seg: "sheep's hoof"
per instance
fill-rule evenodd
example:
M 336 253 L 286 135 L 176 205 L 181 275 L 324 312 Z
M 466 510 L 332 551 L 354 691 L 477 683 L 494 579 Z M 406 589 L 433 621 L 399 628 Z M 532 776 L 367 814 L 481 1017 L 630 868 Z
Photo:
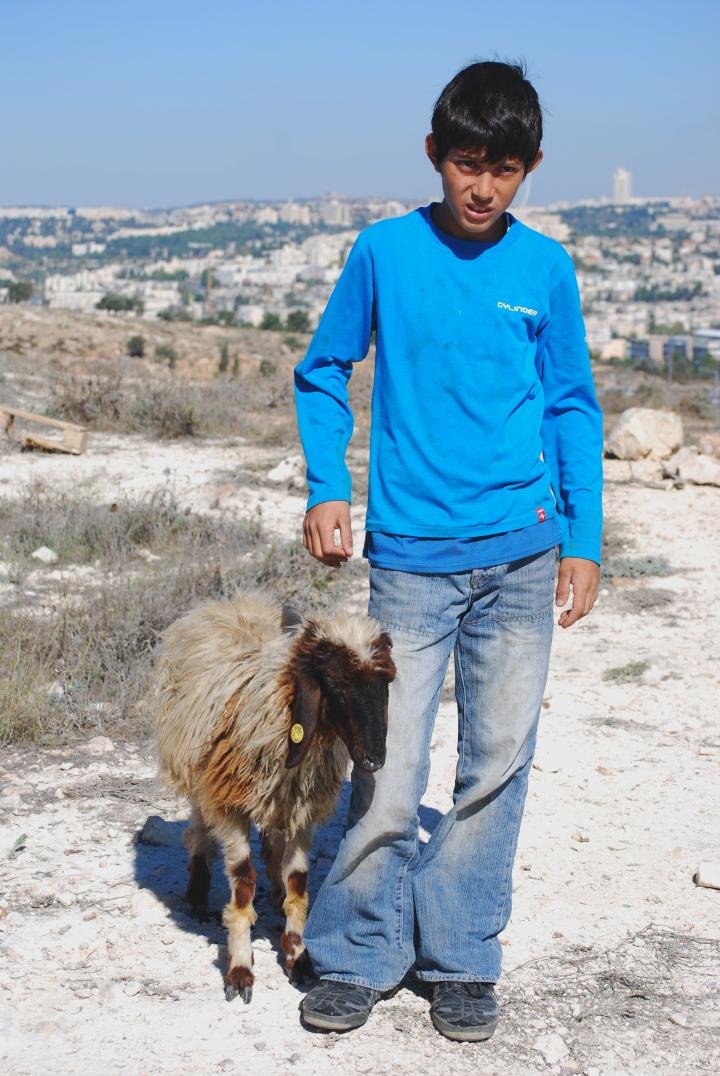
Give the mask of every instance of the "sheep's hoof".
M 248 986 L 240 988 L 233 984 L 228 984 L 225 989 L 225 997 L 226 1001 L 231 1002 L 235 1000 L 238 996 L 242 997 L 243 1002 L 247 1005 L 251 1002 L 253 992 L 252 987 Z
M 286 965 L 289 982 L 295 986 L 305 986 L 315 979 L 315 973 L 307 950 L 304 950 L 291 966 Z
M 254 979 L 252 972 L 249 969 L 241 967 L 235 967 L 229 971 L 226 979 L 225 992 L 226 1001 L 231 1002 L 237 997 L 241 996 L 244 1004 L 249 1004 L 252 998 L 252 990 Z

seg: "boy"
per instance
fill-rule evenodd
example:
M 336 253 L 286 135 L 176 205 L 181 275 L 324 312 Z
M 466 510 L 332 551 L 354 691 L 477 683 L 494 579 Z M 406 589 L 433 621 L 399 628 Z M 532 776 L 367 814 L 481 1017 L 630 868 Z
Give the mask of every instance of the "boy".
M 431 1018 L 438 1031 L 455 1040 L 488 1039 L 498 1022 L 499 1005 L 493 988 L 502 969 L 499 936 L 510 918 L 512 868 L 548 669 L 553 625 L 552 601 L 565 606 L 572 583 L 572 605 L 557 621 L 565 629 L 590 612 L 598 594 L 602 513 L 602 414 L 595 396 L 574 265 L 561 244 L 520 223 L 507 209 L 524 178 L 541 162 L 542 119 L 537 95 L 520 65 L 480 61 L 461 70 L 439 96 L 424 147 L 442 181 L 444 200 L 368 227 L 359 234 L 303 361 L 295 369 L 296 406 L 309 487 L 303 544 L 316 559 L 336 567 L 353 553 L 350 521 L 351 479 L 343 458 L 354 425 L 346 391 L 353 364 L 366 356 L 373 328 L 377 332 L 365 549 L 370 575 L 369 612 L 391 633 L 397 674 L 389 689 L 387 764 L 373 775 L 354 769 L 347 825 L 338 855 L 313 905 L 303 937 L 320 982 L 302 1000 L 302 1016 L 312 1026 L 343 1031 L 364 1024 L 375 1002 L 396 989 L 410 969 L 432 986 Z M 431 734 L 451 651 L 454 655 L 459 752 L 452 806 L 423 848 L 418 841 L 418 807 L 427 783 Z

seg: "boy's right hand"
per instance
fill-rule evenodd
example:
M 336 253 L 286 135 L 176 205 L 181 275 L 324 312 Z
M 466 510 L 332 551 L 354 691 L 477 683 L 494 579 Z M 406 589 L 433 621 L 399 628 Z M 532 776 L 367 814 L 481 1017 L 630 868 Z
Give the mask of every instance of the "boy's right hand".
M 353 552 L 349 502 L 344 500 L 337 500 L 318 503 L 306 513 L 303 530 L 303 540 L 305 548 L 317 559 L 326 565 L 337 567 L 346 562 Z M 340 531 L 340 546 L 334 543 L 334 532 L 338 527 Z

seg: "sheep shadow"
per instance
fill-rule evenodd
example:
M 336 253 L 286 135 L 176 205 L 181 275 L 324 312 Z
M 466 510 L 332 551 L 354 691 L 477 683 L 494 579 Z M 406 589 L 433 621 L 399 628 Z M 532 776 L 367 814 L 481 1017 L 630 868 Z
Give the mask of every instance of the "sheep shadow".
M 185 933 L 194 935 L 217 947 L 217 955 L 214 962 L 222 979 L 225 971 L 227 934 L 222 922 L 222 910 L 230 898 L 230 889 L 224 872 L 221 851 L 214 860 L 207 916 L 200 919 L 192 912 L 186 898 L 188 855 L 183 843 L 183 836 L 189 821 L 167 821 L 157 816 L 150 816 L 136 835 L 134 846 L 134 879 L 138 888 L 149 890 L 167 909 L 174 924 Z M 351 783 L 346 779 L 341 789 L 335 811 L 328 821 L 317 827 L 310 857 L 308 888 L 311 905 L 331 867 L 344 832 L 351 793 Z M 261 855 L 261 838 L 254 826 L 251 832 L 251 852 L 257 872 L 256 894 L 254 904 L 258 917 L 252 932 L 253 942 L 267 941 L 275 953 L 278 964 L 283 967 L 284 959 L 280 946 L 280 937 L 284 928 L 284 919 L 270 899 L 269 885 Z M 421 827 L 430 834 L 442 817 L 437 810 L 421 805 L 418 811 Z M 309 984 L 293 983 L 300 990 L 308 989 Z

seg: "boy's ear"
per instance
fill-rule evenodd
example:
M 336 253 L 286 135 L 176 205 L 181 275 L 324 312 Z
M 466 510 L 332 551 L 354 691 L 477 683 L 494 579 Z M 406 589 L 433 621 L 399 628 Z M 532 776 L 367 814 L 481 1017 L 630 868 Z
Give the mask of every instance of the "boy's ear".
M 425 139 L 425 150 L 428 157 L 436 170 L 439 170 L 438 163 L 438 156 L 433 134 L 428 132 Z
M 537 155 L 535 159 L 525 171 L 525 176 L 531 172 L 539 165 L 542 160 L 544 155 L 542 149 L 538 149 Z
M 304 759 L 317 729 L 321 709 L 327 706 L 318 681 L 304 672 L 299 672 L 297 679 L 293 721 L 289 733 L 288 752 L 285 763 L 286 769 L 298 766 Z

